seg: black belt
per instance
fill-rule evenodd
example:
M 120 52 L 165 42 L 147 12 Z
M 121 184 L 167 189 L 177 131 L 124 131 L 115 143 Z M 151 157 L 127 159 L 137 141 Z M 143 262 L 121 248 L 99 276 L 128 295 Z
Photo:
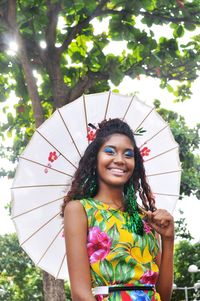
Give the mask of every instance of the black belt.
M 128 291 L 137 290 L 135 291 L 140 290 L 145 290 L 152 291 L 156 288 L 153 286 L 148 285 L 150 286 L 145 285 L 147 286 L 143 285 L 145 286 L 137 286 L 131 285 L 129 286 L 109 286 L 109 292 L 122 291 Z

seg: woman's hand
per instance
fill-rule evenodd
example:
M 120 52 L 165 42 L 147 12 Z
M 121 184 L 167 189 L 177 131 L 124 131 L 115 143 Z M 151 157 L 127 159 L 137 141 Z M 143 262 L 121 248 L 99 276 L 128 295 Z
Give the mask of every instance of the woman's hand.
M 148 210 L 147 219 L 147 220 L 149 224 L 156 232 L 160 234 L 162 239 L 170 240 L 174 240 L 174 220 L 172 215 L 166 210 L 162 209 L 159 209 L 153 212 L 149 211 Z

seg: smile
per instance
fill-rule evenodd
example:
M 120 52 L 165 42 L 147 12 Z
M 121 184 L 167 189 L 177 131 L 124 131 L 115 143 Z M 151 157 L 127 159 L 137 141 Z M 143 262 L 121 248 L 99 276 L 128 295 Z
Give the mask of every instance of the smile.
M 117 174 L 121 175 L 125 173 L 126 171 L 122 169 L 116 168 L 108 168 L 108 170 L 110 170 L 113 174 Z

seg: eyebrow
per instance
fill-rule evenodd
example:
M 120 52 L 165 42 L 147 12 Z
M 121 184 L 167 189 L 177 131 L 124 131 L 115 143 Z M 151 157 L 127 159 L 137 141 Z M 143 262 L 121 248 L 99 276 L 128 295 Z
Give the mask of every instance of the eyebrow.
M 106 147 L 110 147 L 115 149 L 116 151 L 117 147 L 113 145 L 105 145 L 104 149 Z M 126 148 L 125 151 L 131 150 L 129 151 L 134 151 L 134 148 Z

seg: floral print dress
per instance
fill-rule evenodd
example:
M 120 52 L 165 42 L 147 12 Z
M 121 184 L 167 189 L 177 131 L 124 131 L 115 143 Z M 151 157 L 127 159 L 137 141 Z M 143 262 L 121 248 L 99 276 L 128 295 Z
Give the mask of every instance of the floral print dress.
M 154 260 L 159 248 L 154 234 L 143 219 L 145 234 L 142 236 L 129 232 L 126 226 L 125 218 L 128 213 L 112 208 L 108 205 L 100 201 L 92 199 L 82 199 L 80 201 L 84 208 L 88 219 L 88 236 L 87 247 L 90 264 L 92 283 L 92 287 L 112 285 L 155 285 L 158 275 L 158 267 Z M 141 289 L 136 291 L 119 291 L 113 292 L 106 296 L 100 295 L 96 296 L 96 300 L 111 301 L 156 301 L 160 300 L 159 294 L 154 290 L 145 291 Z

